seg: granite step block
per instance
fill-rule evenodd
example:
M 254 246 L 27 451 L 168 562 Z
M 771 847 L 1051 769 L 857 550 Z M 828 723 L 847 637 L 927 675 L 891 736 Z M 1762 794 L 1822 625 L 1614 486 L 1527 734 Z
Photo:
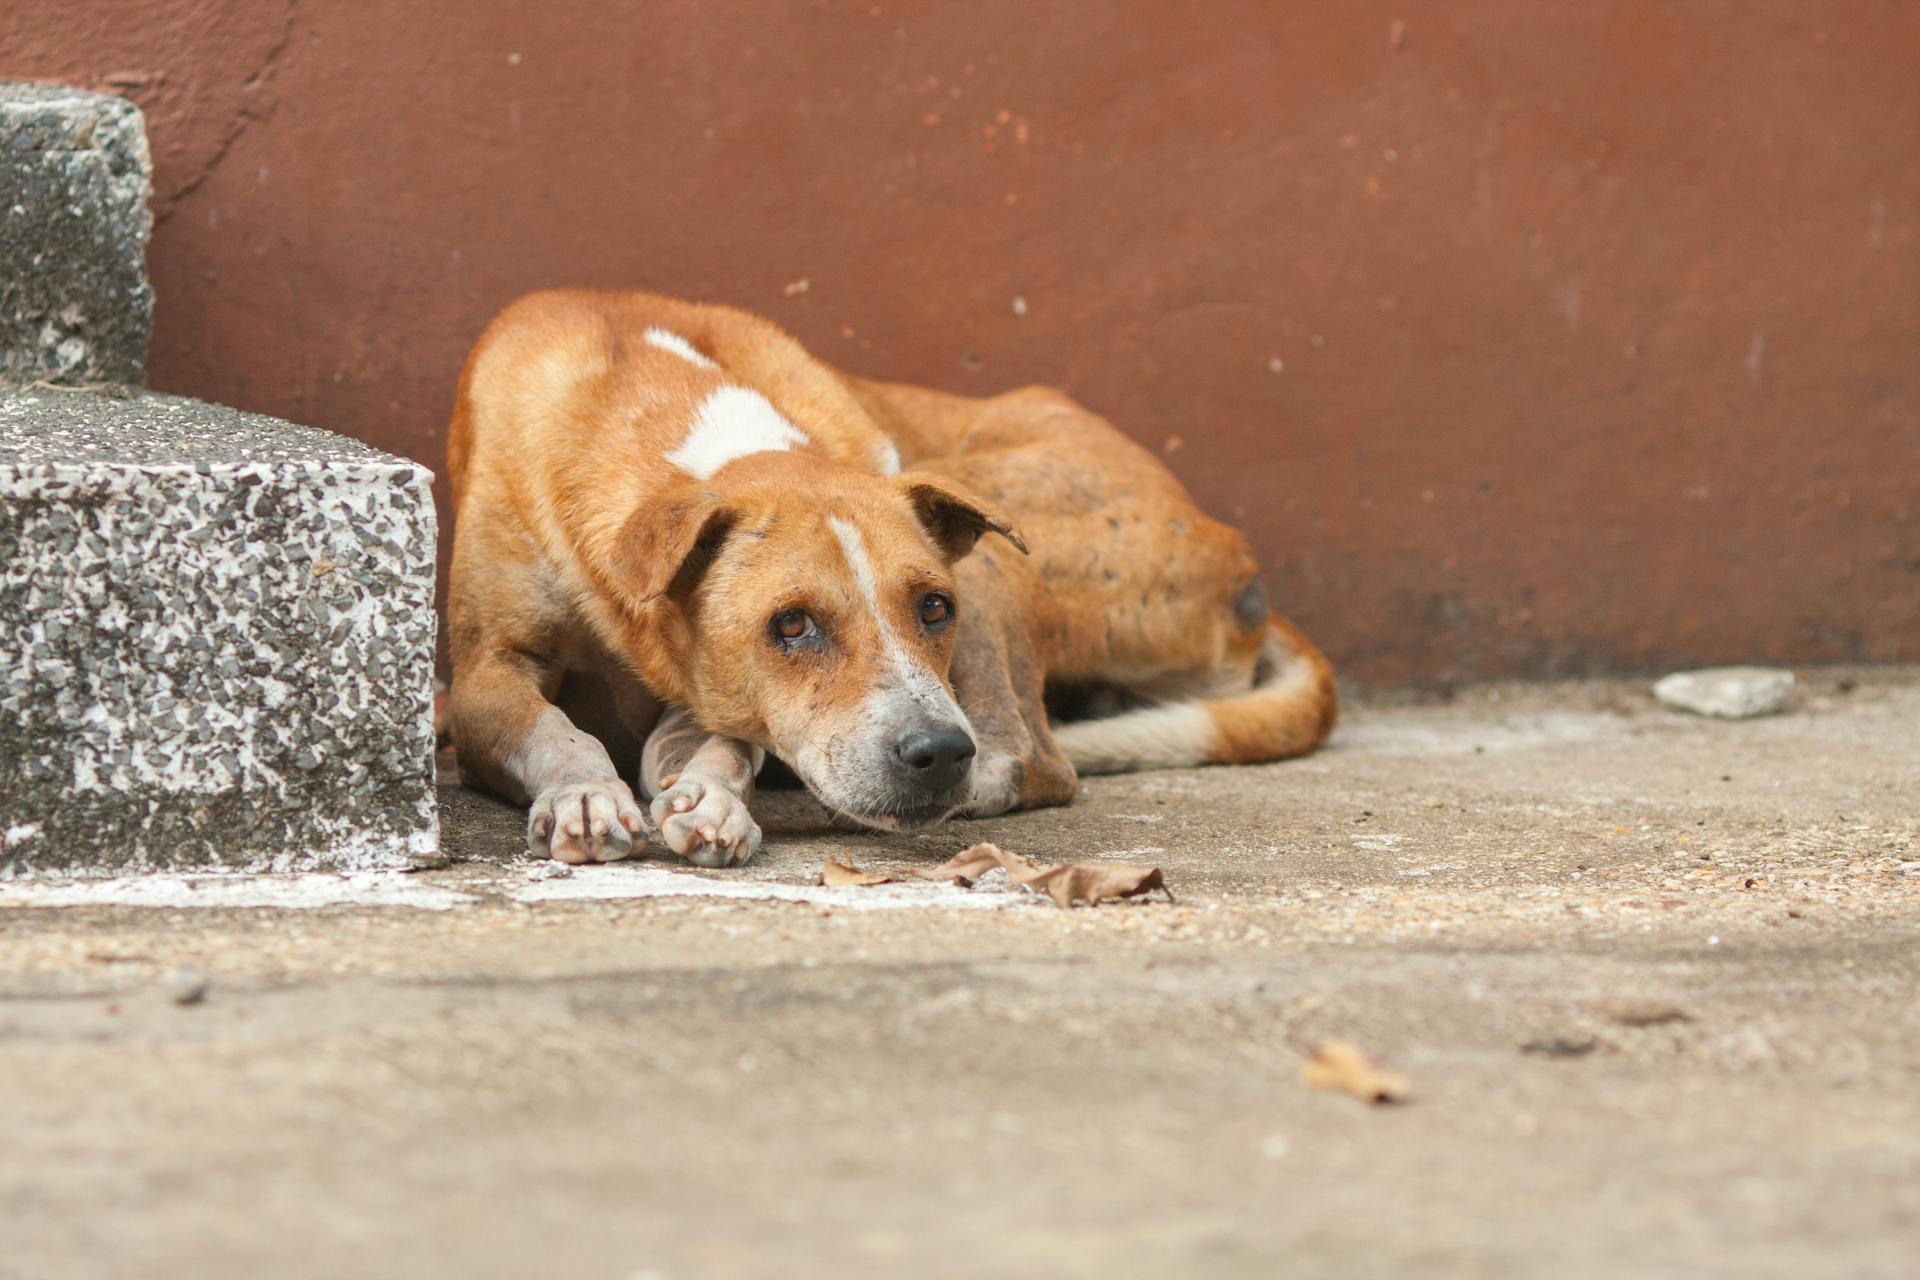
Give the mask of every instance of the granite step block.
M 39 382 L 74 384 L 144 382 L 154 299 L 145 269 L 144 252 L 151 226 L 149 207 L 151 162 L 141 114 L 131 101 L 62 87 L 0 83 L 0 383 L 23 385 Z
M 428 470 L 340 436 L 175 396 L 43 390 L 0 394 L 0 874 L 214 867 L 285 870 L 394 868 L 431 862 L 437 856 L 432 713 L 435 518 Z

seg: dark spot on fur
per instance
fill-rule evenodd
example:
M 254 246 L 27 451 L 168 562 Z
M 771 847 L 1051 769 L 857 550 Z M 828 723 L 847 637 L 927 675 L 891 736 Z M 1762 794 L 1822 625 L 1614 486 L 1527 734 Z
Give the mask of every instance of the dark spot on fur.
M 1256 578 L 1238 594 L 1233 604 L 1233 611 L 1237 622 L 1243 627 L 1251 629 L 1266 624 L 1269 609 L 1262 582 Z

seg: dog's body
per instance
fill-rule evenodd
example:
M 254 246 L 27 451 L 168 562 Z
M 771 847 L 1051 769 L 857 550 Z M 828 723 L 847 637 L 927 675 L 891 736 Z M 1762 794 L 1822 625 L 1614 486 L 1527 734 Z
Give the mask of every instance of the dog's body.
M 898 826 L 1070 801 L 1080 772 L 1271 760 L 1308 751 L 1331 731 L 1336 703 L 1328 664 L 1294 628 L 1266 608 L 1252 555 L 1238 534 L 1201 513 L 1154 457 L 1060 393 L 1035 388 L 981 400 L 853 378 L 828 369 L 771 324 L 743 313 L 640 294 L 549 292 L 523 298 L 490 325 L 464 371 L 448 444 L 456 518 L 449 612 L 454 665 L 449 718 L 464 775 L 531 807 L 530 845 L 570 861 L 626 857 L 645 830 L 628 778 L 636 769 L 666 843 L 705 866 L 746 860 L 760 839 L 746 806 L 764 751 L 777 753 L 829 808 L 873 826 Z M 1105 715 L 1055 725 L 1050 701 Z

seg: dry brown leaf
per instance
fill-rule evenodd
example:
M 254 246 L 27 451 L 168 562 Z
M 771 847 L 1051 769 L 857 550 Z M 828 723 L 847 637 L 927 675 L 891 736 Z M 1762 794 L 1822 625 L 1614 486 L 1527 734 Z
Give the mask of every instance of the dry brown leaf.
M 958 878 L 974 880 L 996 867 L 1007 866 L 1010 874 L 1014 874 L 1015 867 L 1031 871 L 1033 865 L 1019 855 L 1006 852 L 989 843 L 980 843 L 963 850 L 938 867 L 919 871 L 917 875 L 923 879 L 946 880 Z
M 897 882 L 895 877 L 858 868 L 850 859 L 844 862 L 830 858 L 823 864 L 820 880 L 821 884 L 828 887 L 867 886 Z
M 1029 884 L 1045 890 L 1059 906 L 1068 907 L 1080 902 L 1095 906 L 1102 901 L 1124 899 L 1157 890 L 1166 893 L 1169 902 L 1174 898 L 1166 888 L 1160 868 L 1096 862 L 1076 862 L 1042 870 Z
M 923 878 L 972 882 L 996 866 L 1002 867 L 1013 882 L 1046 894 L 1059 906 L 1070 907 L 1078 903 L 1096 905 L 1102 901 L 1132 897 L 1158 889 L 1173 901 L 1159 868 L 1095 862 L 1078 862 L 1040 867 L 1025 857 L 999 848 L 991 843 L 981 843 L 964 850 L 939 867 L 917 873 Z
M 1343 1040 L 1329 1040 L 1320 1044 L 1302 1065 L 1301 1076 L 1304 1083 L 1313 1088 L 1345 1093 L 1370 1103 L 1391 1103 L 1405 1101 L 1410 1091 L 1410 1083 L 1404 1075 L 1382 1069 L 1373 1058 L 1351 1042 Z

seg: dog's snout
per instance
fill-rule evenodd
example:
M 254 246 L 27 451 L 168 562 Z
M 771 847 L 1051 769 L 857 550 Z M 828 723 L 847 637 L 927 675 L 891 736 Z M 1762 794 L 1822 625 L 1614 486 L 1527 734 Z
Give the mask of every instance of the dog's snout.
M 975 743 L 965 731 L 951 726 L 912 731 L 902 736 L 893 749 L 906 775 L 918 786 L 933 794 L 949 791 L 961 782 L 969 768 L 976 751 Z

